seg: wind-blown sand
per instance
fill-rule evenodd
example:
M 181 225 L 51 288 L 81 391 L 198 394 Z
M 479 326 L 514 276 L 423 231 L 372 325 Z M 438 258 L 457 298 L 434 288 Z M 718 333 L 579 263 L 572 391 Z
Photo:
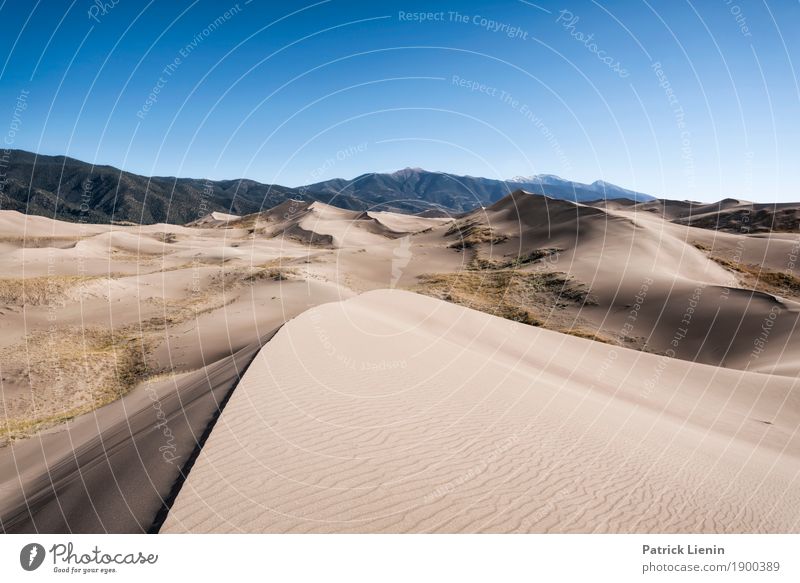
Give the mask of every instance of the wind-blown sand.
M 289 322 L 260 354 L 217 425 L 163 529 L 369 532 L 418 531 L 797 531 L 797 377 L 800 372 L 800 279 L 795 274 L 800 238 L 789 232 L 753 233 L 740 227 L 748 205 L 734 200 L 704 207 L 677 202 L 578 204 L 517 192 L 492 205 L 452 219 L 347 210 L 292 199 L 263 212 L 241 217 L 216 213 L 187 225 L 77 225 L 0 210 L 0 380 L 4 422 L 0 428 L 0 529 L 16 531 L 79 532 L 147 530 L 175 485 L 179 470 L 161 460 L 149 389 L 154 388 L 177 427 L 180 457 L 189 455 L 237 377 L 232 355 L 252 354 L 270 331 Z M 720 233 L 712 213 L 724 208 L 730 215 Z M 702 211 L 704 228 L 682 225 Z
M 284 326 L 253 362 L 213 431 L 167 519 L 162 532 L 797 532 L 800 518 L 800 436 L 800 400 L 792 379 L 718 368 L 674 360 L 663 370 L 660 357 L 534 328 L 402 291 L 375 291 L 356 298 L 311 309 Z

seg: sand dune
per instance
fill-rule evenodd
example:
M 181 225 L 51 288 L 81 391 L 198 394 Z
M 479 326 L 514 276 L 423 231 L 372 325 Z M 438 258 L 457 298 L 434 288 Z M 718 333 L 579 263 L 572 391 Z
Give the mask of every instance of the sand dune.
M 219 407 L 260 348 L 259 342 L 203 369 L 164 381 L 148 383 L 125 397 L 93 413 L 79 417 L 57 432 L 46 433 L 0 451 L 0 530 L 9 533 L 37 532 L 112 533 L 149 532 L 165 504 L 208 426 Z
M 287 324 L 261 352 L 245 375 L 209 439 L 167 519 L 161 532 L 797 532 L 800 518 L 800 496 L 794 482 L 800 470 L 800 401 L 793 380 L 671 360 L 664 370 L 659 357 L 613 347 L 515 323 L 407 292 L 379 291 L 313 309 Z
M 216 229 L 158 225 L 126 227 L 111 225 L 74 225 L 34 216 L 27 222 L 18 212 L 0 212 L 10 250 L 0 257 L 0 324 L 5 332 L 0 337 L 0 363 L 4 417 L 0 444 L 58 424 L 115 400 L 146 379 L 194 370 L 225 357 L 254 342 L 291 317 L 318 303 L 349 297 L 353 292 L 323 278 L 307 282 L 294 274 L 309 258 L 308 247 L 289 240 L 253 239 L 245 229 Z M 73 238 L 69 246 L 61 245 L 67 235 Z
M 617 343 L 703 363 L 789 375 L 799 373 L 792 355 L 800 353 L 800 336 L 794 332 L 800 315 L 800 281 L 790 274 L 785 280 L 776 280 L 774 272 L 786 273 L 797 254 L 797 238 L 781 234 L 770 236 L 724 234 L 670 223 L 651 213 L 636 210 L 641 205 L 605 209 L 534 196 L 518 191 L 487 209 L 475 211 L 457 222 L 468 227 L 449 235 L 454 244 L 476 235 L 468 229 L 473 224 L 487 230 L 464 252 L 496 264 L 534 256 L 544 250 L 558 251 L 546 261 L 534 261 L 522 269 L 564 272 L 590 291 L 592 305 L 562 308 L 539 314 L 546 327 L 549 320 L 562 322 L 571 318 L 577 328 L 589 330 Z M 635 321 L 630 321 L 631 310 L 635 310 Z M 768 285 L 770 279 L 777 281 L 777 285 Z
M 691 201 L 658 200 L 638 203 L 628 200 L 598 201 L 587 203 L 592 206 L 616 210 L 627 209 L 655 214 L 661 218 L 679 224 L 699 227 L 712 230 L 742 234 L 767 233 L 795 233 L 800 225 L 800 206 L 796 203 L 756 203 L 744 200 L 727 198 L 715 203 L 703 203 Z
M 9 530 L 141 530 L 176 476 L 128 455 L 151 443 L 154 433 L 124 420 L 147 409 L 146 388 L 157 384 L 165 399 L 196 400 L 204 414 L 186 420 L 182 448 L 208 417 L 208 404 L 228 381 L 186 381 L 229 368 L 232 355 L 254 349 L 269 331 L 289 322 L 258 357 L 212 435 L 165 529 L 370 532 L 415 531 L 796 531 L 797 413 L 796 377 L 800 372 L 800 281 L 794 273 L 800 242 L 792 233 L 742 233 L 679 224 L 698 205 L 680 202 L 577 204 L 518 191 L 493 205 L 453 218 L 352 211 L 293 199 L 253 216 L 211 215 L 190 225 L 77 225 L 0 210 L 0 376 L 5 422 L 0 428 L 0 468 L 26 477 L 0 484 L 0 516 Z M 98 484 L 118 481 L 96 515 L 77 519 L 87 492 L 75 487 L 75 471 L 102 466 L 98 443 L 114 443 L 113 475 L 93 472 Z M 749 203 L 729 199 L 705 210 L 737 212 Z M 34 518 L 21 511 L 26 496 L 36 502 Z M 139 467 L 160 476 L 147 487 Z M 56 490 L 46 488 L 50 475 L 60 475 Z M 61 500 L 70 501 L 64 515 L 56 511 Z M 126 506 L 142 487 L 146 495 Z
M 227 226 L 229 223 L 240 220 L 242 217 L 238 215 L 235 215 L 218 212 L 214 212 L 189 223 L 186 226 L 196 227 L 194 226 L 203 227 L 214 227 Z
M 237 221 L 229 222 L 231 226 L 249 226 L 257 233 L 270 238 L 283 237 L 318 246 L 338 248 L 351 247 L 361 247 L 384 244 L 387 239 L 394 239 L 447 222 L 447 219 L 427 218 L 388 212 L 367 212 L 346 210 L 319 202 L 309 202 L 298 200 L 289 200 L 264 212 L 246 216 Z
M 421 232 L 436 226 L 449 223 L 452 219 L 448 217 L 441 218 L 410 215 L 404 215 L 396 213 L 377 211 L 379 212 L 371 211 L 366 214 L 395 233 L 406 234 L 413 234 Z

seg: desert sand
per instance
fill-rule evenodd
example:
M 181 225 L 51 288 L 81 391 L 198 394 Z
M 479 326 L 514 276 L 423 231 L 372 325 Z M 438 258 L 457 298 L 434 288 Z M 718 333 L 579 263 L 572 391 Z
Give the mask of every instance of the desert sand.
M 200 370 L 140 386 L 121 399 L 72 421 L 59 431 L 47 432 L 6 449 L 13 455 L 0 455 L 0 473 L 4 478 L 0 490 L 0 506 L 3 510 L 2 525 L 4 531 L 17 533 L 52 532 L 126 533 L 149 532 L 156 529 L 165 516 L 165 507 L 173 500 L 173 492 L 186 472 L 210 422 L 260 348 L 260 344 L 255 344 Z
M 403 291 L 378 291 L 310 310 L 286 324 L 260 352 L 233 395 L 171 511 L 162 532 L 790 532 L 798 529 L 800 494 L 795 481 L 800 466 L 798 429 L 800 410 L 793 380 L 676 361 L 650 390 L 643 383 L 659 371 L 658 357 L 520 324 Z
M 4 531 L 129 532 L 160 531 L 371 532 L 793 532 L 797 530 L 798 412 L 800 281 L 795 275 L 800 239 L 789 231 L 740 228 L 748 204 L 733 200 L 703 207 L 680 202 L 578 204 L 517 192 L 486 208 L 452 218 L 351 211 L 293 199 L 253 216 L 214 213 L 186 225 L 81 225 L 0 210 L 0 366 L 4 420 L 0 439 L 0 519 Z M 166 436 L 154 401 L 174 426 L 175 435 Z M 707 228 L 715 210 L 726 215 L 724 229 Z M 163 447 L 182 462 L 199 454 L 196 464 L 165 463 Z

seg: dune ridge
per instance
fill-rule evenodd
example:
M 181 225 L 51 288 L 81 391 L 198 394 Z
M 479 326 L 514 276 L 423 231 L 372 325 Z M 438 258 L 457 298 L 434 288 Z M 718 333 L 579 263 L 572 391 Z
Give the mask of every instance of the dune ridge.
M 374 291 L 346 301 L 314 308 L 288 323 L 259 354 L 216 425 L 161 532 L 797 532 L 800 496 L 794 486 L 800 467 L 800 400 L 793 380 L 675 361 L 649 390 L 643 382 L 659 372 L 659 357 L 534 328 L 403 291 Z

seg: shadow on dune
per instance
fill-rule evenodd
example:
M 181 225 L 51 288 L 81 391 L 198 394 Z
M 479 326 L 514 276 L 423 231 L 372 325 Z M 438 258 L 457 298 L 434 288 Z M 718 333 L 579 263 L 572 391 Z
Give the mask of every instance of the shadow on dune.
M 275 335 L 277 328 L 257 342 L 199 370 L 166 380 L 141 386 L 122 399 L 78 418 L 65 429 L 27 439 L 0 451 L 0 529 L 6 533 L 134 533 L 157 532 L 208 434 L 239 380 L 262 346 Z

